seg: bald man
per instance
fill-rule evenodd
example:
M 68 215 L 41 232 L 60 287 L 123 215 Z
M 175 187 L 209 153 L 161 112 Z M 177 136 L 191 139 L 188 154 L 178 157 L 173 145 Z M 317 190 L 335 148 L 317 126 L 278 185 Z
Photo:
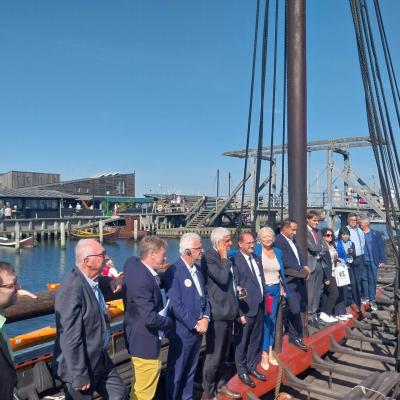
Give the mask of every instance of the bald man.
M 57 335 L 54 352 L 54 360 L 53 369 L 55 373 L 64 383 L 65 396 L 66 400 L 91 400 L 95 391 L 99 393 L 105 399 L 121 400 L 127 398 L 127 389 L 117 372 L 111 360 L 106 351 L 110 338 L 110 327 L 103 294 L 99 287 L 99 280 L 109 278 L 100 276 L 108 258 L 104 249 L 100 243 L 92 239 L 84 239 L 79 241 L 75 249 L 76 265 L 66 276 L 64 283 L 56 295 L 55 308 Z

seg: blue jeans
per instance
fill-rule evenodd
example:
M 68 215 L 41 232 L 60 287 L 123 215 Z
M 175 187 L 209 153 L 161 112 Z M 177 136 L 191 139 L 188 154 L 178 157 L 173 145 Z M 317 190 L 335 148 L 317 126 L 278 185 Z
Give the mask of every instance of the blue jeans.
M 264 318 L 263 343 L 262 348 L 263 350 L 268 351 L 269 347 L 273 347 L 274 344 L 277 312 L 280 296 L 280 284 L 275 284 L 270 286 L 265 286 L 267 294 L 273 296 L 272 310 L 271 314 L 264 313 Z
M 362 278 L 362 297 L 371 301 L 375 301 L 376 287 L 376 283 L 378 266 L 374 263 L 369 261 L 364 261 L 364 268 Z

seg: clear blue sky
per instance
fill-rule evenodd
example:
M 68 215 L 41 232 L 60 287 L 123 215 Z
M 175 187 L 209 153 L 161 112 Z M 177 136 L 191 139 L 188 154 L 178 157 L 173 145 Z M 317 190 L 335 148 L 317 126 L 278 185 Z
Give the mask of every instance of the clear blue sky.
M 1 152 L 0 171 L 19 170 L 59 172 L 64 180 L 84 177 L 102 172 L 137 172 L 137 195 L 147 192 L 215 193 L 216 169 L 221 168 L 222 192 L 227 192 L 227 171 L 232 173 L 234 185 L 240 180 L 244 160 L 222 157 L 224 151 L 244 148 L 247 119 L 255 9 L 255 0 L 186 0 L 108 1 L 23 0 L 2 2 L 0 9 L 0 106 Z M 363 91 L 348 0 L 309 0 L 307 4 L 308 64 L 308 140 L 367 135 Z M 381 6 L 396 70 L 399 71 L 399 30 L 400 2 L 396 0 L 381 0 Z M 355 168 L 367 181 L 373 173 L 372 150 L 355 150 L 352 157 Z M 270 102 L 270 89 L 267 90 L 265 141 L 269 143 L 271 107 Z M 312 154 L 312 181 L 325 158 L 324 154 Z M 281 103 L 279 94 L 277 128 L 280 133 Z M 252 135 L 252 145 L 256 143 L 255 129 Z M 270 50 L 268 63 L 271 67 L 272 54 Z M 281 143 L 279 132 L 275 143 Z

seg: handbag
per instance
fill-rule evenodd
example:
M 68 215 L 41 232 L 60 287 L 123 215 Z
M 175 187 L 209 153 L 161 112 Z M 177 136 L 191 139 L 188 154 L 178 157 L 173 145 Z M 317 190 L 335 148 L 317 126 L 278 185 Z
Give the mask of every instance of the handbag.
M 338 263 L 333 272 L 338 287 L 340 287 L 351 284 L 350 283 L 350 278 L 347 265 L 345 263 L 339 262 Z
M 270 315 L 272 314 L 273 298 L 273 296 L 269 294 L 265 295 L 265 314 Z

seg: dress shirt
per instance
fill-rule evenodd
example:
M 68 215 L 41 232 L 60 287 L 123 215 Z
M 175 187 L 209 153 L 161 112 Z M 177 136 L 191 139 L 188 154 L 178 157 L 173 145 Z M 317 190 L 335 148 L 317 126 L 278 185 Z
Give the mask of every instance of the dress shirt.
M 13 352 L 10 346 L 9 340 L 6 329 L 5 325 L 6 319 L 7 318 L 0 313 L 0 335 L 2 335 L 6 343 L 10 354 L 12 359 L 13 359 Z
M 242 252 L 241 252 L 245 259 L 249 267 L 252 274 L 255 273 L 257 280 L 259 284 L 262 295 L 264 293 L 263 288 L 263 286 L 260 274 L 259 268 L 253 256 L 250 256 Z
M 182 258 L 181 258 L 183 262 L 184 262 L 190 273 L 193 281 L 200 296 L 201 297 L 203 297 L 203 295 L 201 287 L 197 274 L 197 269 L 194 263 L 192 267 L 188 266 L 190 265 Z
M 360 256 L 364 254 L 365 240 L 365 235 L 363 231 L 358 227 L 352 228 L 348 225 L 347 228 L 349 229 L 350 233 L 350 240 L 354 243 L 355 247 L 355 256 Z
M 292 239 L 290 239 L 283 234 L 281 235 L 287 240 L 293 251 L 298 261 L 300 267 L 300 261 L 298 252 L 297 248 L 294 243 Z
M 108 345 L 111 336 L 111 332 L 109 322 L 107 310 L 106 305 L 103 294 L 98 286 L 98 281 L 93 280 L 88 277 L 84 274 L 83 274 L 93 291 L 98 302 L 101 314 L 103 315 L 102 322 L 105 329 L 105 331 L 103 345 L 104 350 Z

